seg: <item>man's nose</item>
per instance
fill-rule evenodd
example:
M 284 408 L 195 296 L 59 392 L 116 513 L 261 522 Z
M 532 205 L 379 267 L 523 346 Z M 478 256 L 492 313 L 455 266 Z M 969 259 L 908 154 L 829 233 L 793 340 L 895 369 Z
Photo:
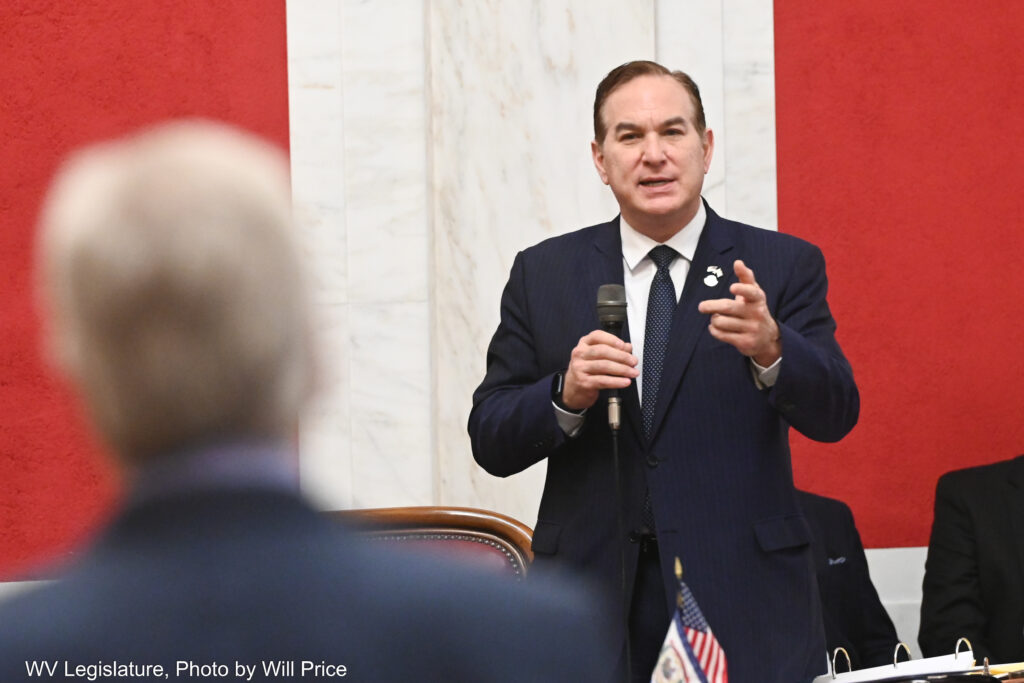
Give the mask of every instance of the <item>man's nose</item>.
M 660 136 L 653 134 L 644 137 L 642 149 L 642 162 L 650 164 L 658 164 L 663 162 L 665 158 L 664 150 Z

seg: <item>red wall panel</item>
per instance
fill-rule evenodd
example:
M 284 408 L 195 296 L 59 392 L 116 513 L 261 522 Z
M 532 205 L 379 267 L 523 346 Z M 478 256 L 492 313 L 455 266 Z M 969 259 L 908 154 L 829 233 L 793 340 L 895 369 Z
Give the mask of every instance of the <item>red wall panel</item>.
M 844 349 L 851 361 L 862 396 L 861 422 L 847 439 L 830 447 L 794 438 L 794 464 L 798 485 L 847 500 L 852 506 L 867 545 L 878 547 L 926 545 L 936 479 L 947 470 L 1008 458 L 1024 452 L 1024 299 L 1024 271 L 1019 264 L 1024 245 L 1024 133 L 1024 58 L 1020 38 L 1024 20 L 1024 2 L 1001 0 L 971 5 L 945 0 L 880 3 L 874 0 L 790 0 L 775 3 L 775 31 L 779 228 L 821 245 L 829 262 L 830 298 Z
M 22 571 L 28 562 L 66 550 L 100 520 L 117 494 L 113 471 L 99 455 L 99 447 L 89 437 L 68 390 L 48 373 L 38 352 L 39 329 L 32 302 L 31 267 L 35 222 L 42 194 L 61 157 L 79 144 L 122 134 L 147 123 L 178 116 L 201 116 L 234 122 L 287 147 L 288 133 L 285 0 L 146 0 L 83 0 L 42 3 L 37 0 L 6 0 L 0 8 L 0 128 L 3 132 L 3 153 L 0 168 L 0 484 L 0 576 Z

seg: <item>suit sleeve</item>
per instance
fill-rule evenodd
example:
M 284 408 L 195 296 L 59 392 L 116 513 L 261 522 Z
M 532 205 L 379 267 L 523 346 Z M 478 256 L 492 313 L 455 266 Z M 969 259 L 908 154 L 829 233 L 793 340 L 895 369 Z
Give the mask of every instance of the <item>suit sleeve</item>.
M 859 414 L 859 395 L 850 366 L 835 339 L 836 324 L 831 315 L 826 298 L 828 288 L 824 258 L 817 247 L 808 246 L 797 260 L 774 313 L 780 328 L 783 358 L 778 379 L 769 392 L 769 401 L 786 419 L 791 426 L 805 436 L 816 441 L 833 442 L 842 439 L 856 424 Z
M 558 425 L 551 399 L 550 388 L 555 371 L 542 370 L 538 359 L 526 293 L 524 259 L 520 252 L 514 261 L 509 280 L 502 295 L 500 322 L 487 351 L 487 370 L 484 380 L 475 392 L 468 426 L 474 458 L 487 472 L 497 476 L 508 476 L 519 472 L 540 461 L 565 442 L 567 437 Z
M 955 482 L 945 475 L 939 479 L 936 491 L 934 518 L 925 567 L 919 635 L 919 644 L 925 657 L 951 654 L 959 637 L 969 638 L 977 661 L 992 654 L 984 635 L 987 630 L 987 619 L 980 586 L 976 552 L 975 531 L 963 497 L 958 494 Z

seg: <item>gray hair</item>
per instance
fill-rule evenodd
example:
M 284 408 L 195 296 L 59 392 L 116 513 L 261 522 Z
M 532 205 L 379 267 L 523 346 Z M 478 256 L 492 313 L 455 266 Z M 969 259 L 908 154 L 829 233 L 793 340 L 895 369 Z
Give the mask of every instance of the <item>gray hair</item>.
M 312 391 L 314 362 L 311 313 L 291 212 L 287 162 L 282 152 L 251 135 L 225 125 L 197 120 L 164 124 L 130 137 L 97 145 L 74 154 L 57 175 L 43 208 L 39 246 L 39 282 L 52 356 L 76 384 L 97 429 L 123 458 L 136 461 L 185 444 L 231 436 L 289 436 L 303 402 Z

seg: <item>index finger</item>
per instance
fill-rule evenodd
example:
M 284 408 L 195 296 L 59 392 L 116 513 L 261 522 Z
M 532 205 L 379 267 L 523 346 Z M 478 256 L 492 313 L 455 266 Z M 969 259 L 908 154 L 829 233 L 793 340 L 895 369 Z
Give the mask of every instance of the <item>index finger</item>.
M 739 281 L 744 284 L 752 285 L 756 285 L 754 273 L 742 260 L 737 259 L 734 263 L 734 271 Z

